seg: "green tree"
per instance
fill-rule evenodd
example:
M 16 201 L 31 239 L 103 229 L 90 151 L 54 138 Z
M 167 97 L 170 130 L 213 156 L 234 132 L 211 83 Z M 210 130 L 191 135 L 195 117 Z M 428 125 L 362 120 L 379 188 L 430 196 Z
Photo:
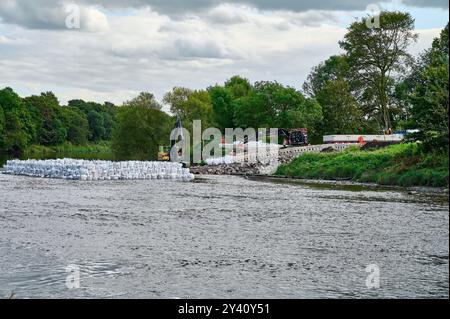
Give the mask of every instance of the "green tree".
M 322 134 L 346 134 L 359 133 L 363 131 L 364 120 L 361 108 L 356 100 L 350 92 L 349 84 L 345 80 L 340 79 L 327 82 L 316 95 L 316 99 L 322 108 L 323 116 Z
M 125 105 L 118 110 L 117 119 L 117 125 L 113 134 L 112 145 L 112 149 L 117 159 L 124 160 L 152 160 L 156 159 L 159 145 L 167 145 L 169 141 L 170 131 L 170 124 L 172 120 L 168 114 L 154 108 Z
M 413 33 L 414 25 L 414 20 L 409 13 L 395 12 L 381 12 L 380 17 L 380 26 L 371 28 L 366 25 L 365 19 L 351 24 L 345 37 L 340 43 L 341 48 L 345 50 L 354 83 L 358 88 L 358 95 L 356 96 L 365 109 L 365 113 L 372 117 L 376 118 L 384 129 L 391 129 L 391 112 L 396 110 L 392 98 L 395 86 L 395 77 L 401 74 L 410 65 L 412 60 L 408 50 L 409 45 L 417 40 L 417 34 Z
M 239 76 L 234 76 L 226 81 L 224 86 L 216 85 L 212 87 L 208 88 L 214 113 L 214 120 L 219 127 L 223 130 L 226 128 L 233 128 L 235 125 L 234 118 L 236 102 L 240 98 L 248 96 L 252 90 L 252 86 L 248 80 Z
M 90 132 L 89 136 L 89 140 L 96 142 L 102 140 L 110 140 L 112 136 L 112 132 L 116 124 L 116 116 L 117 108 L 114 104 L 107 102 L 103 104 L 92 102 L 86 102 L 82 100 L 71 100 L 68 104 L 69 107 L 75 108 L 83 112 L 88 119 Z
M 5 115 L 2 107 L 0 104 L 0 150 L 4 149 L 4 145 L 5 127 Z
M 245 128 L 294 128 L 307 127 L 313 137 L 318 134 L 318 127 L 322 117 L 322 113 L 320 105 L 311 100 L 304 97 L 302 93 L 295 89 L 290 87 L 286 87 L 276 82 L 256 82 L 248 96 L 242 97 L 236 101 L 235 112 L 235 125 Z
M 230 92 L 224 87 L 217 85 L 208 89 L 210 95 L 214 116 L 215 121 L 220 129 L 224 131 L 225 128 L 234 128 L 234 111 L 235 102 Z
M 126 102 L 125 105 L 135 106 L 138 107 L 151 108 L 159 110 L 162 108 L 161 104 L 157 102 L 156 98 L 155 97 L 152 93 L 146 92 L 141 92 L 138 96 L 131 100 Z
M 372 123 L 366 119 L 360 105 L 354 96 L 352 86 L 350 79 L 350 68 L 346 56 L 341 55 L 331 57 L 325 61 L 314 67 L 303 86 L 304 91 L 321 105 L 323 114 L 322 134 L 333 134 L 370 133 L 374 131 L 371 126 Z
M 97 112 L 98 111 L 91 110 L 88 114 L 87 119 L 88 117 L 89 128 L 91 135 L 90 140 L 96 142 L 102 140 L 106 133 L 106 131 L 104 125 L 104 119 L 101 113 Z
M 32 140 L 35 133 L 35 127 L 31 117 L 21 98 L 10 88 L 7 88 L 0 90 L 0 107 L 3 111 L 4 122 L 3 127 L 2 148 L 7 151 L 17 153 L 22 153 Z
M 201 120 L 203 128 L 211 127 L 215 125 L 212 105 L 210 96 L 208 92 L 203 90 L 192 90 L 180 87 L 175 87 L 173 90 L 165 94 L 163 101 L 170 106 L 170 111 L 174 114 L 180 117 L 183 122 L 183 126 L 191 132 L 192 132 L 192 125 L 194 120 Z
M 344 80 L 348 82 L 350 74 L 350 67 L 348 63 L 346 55 L 339 55 L 337 56 L 332 56 L 325 61 L 314 67 L 303 85 L 303 91 L 310 97 L 314 98 L 330 81 L 334 81 L 338 80 L 340 81 Z
M 89 131 L 89 123 L 85 114 L 76 108 L 70 107 L 64 107 L 61 112 L 62 114 L 63 122 L 67 132 L 67 141 L 77 145 L 82 145 L 87 143 L 90 132 Z
M 51 92 L 45 92 L 38 96 L 31 96 L 24 99 L 24 102 L 32 115 L 33 115 L 33 120 L 37 129 L 35 141 L 36 142 L 42 145 L 55 145 L 63 143 L 66 139 L 67 131 L 62 120 L 61 109 L 59 102 L 55 95 Z
M 449 64 L 448 23 L 446 28 L 442 31 L 440 37 L 434 40 L 432 48 L 425 53 L 422 57 L 422 65 L 411 77 L 415 79 L 409 95 L 409 100 L 411 104 L 411 122 L 413 127 L 421 131 L 415 136 L 424 142 L 425 147 L 430 150 L 435 149 L 443 149 L 448 151 L 449 143 Z

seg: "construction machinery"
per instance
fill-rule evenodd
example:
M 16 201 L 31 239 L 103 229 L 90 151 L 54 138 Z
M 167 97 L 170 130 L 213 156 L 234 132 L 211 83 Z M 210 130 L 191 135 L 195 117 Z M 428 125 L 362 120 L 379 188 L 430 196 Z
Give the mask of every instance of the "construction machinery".
M 278 135 L 283 138 L 283 145 L 287 147 L 292 147 L 305 146 L 309 145 L 308 136 L 308 130 L 305 128 L 299 128 L 295 129 L 278 129 Z

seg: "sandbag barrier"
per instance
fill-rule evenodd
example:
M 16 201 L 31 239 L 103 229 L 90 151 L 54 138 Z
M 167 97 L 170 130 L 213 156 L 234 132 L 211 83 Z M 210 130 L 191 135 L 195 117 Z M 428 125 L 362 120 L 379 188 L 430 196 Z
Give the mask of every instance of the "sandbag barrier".
M 66 159 L 57 159 L 55 160 L 10 160 L 5 164 L 3 172 L 5 174 L 30 176 L 35 177 L 88 181 L 103 180 L 138 180 L 163 179 L 181 181 L 192 181 L 194 177 L 187 168 L 183 168 L 181 163 L 163 162 L 154 162 L 134 161 L 114 162 L 110 161 Z

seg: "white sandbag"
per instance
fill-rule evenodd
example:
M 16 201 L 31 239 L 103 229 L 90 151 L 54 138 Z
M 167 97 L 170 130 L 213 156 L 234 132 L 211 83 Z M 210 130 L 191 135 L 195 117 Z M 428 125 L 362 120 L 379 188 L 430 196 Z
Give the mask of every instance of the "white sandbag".
M 9 160 L 4 167 L 4 174 L 20 175 L 37 177 L 89 181 L 98 180 L 126 180 L 149 179 L 166 179 L 182 181 L 193 181 L 194 175 L 190 173 L 189 169 L 183 168 L 181 163 L 163 162 L 154 162 L 132 161 L 124 162 L 77 160 L 76 159 L 59 159 L 55 160 Z

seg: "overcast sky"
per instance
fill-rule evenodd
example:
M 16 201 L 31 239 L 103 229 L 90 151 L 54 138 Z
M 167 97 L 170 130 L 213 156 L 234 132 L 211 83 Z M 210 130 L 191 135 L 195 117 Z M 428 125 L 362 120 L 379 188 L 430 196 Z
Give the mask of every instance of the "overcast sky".
M 366 16 L 368 5 L 378 3 L 371 0 L 227 0 L 21 0 L 0 0 L 0 87 L 10 86 L 23 96 L 52 90 L 64 104 L 70 99 L 79 98 L 101 102 L 108 101 L 120 103 L 133 97 L 141 91 L 152 91 L 159 99 L 175 85 L 199 89 L 221 82 L 236 74 L 249 78 L 252 82 L 262 80 L 276 80 L 284 84 L 300 88 L 312 67 L 332 55 L 340 53 L 338 42 L 344 35 L 348 26 L 355 18 Z M 448 21 L 448 1 L 436 0 L 397 0 L 377 4 L 383 9 L 409 11 L 416 20 L 416 28 L 420 36 L 419 42 L 410 50 L 415 54 L 428 47 Z M 67 16 L 74 12 L 71 4 L 78 4 L 80 11 L 80 29 L 69 29 L 66 25 Z

